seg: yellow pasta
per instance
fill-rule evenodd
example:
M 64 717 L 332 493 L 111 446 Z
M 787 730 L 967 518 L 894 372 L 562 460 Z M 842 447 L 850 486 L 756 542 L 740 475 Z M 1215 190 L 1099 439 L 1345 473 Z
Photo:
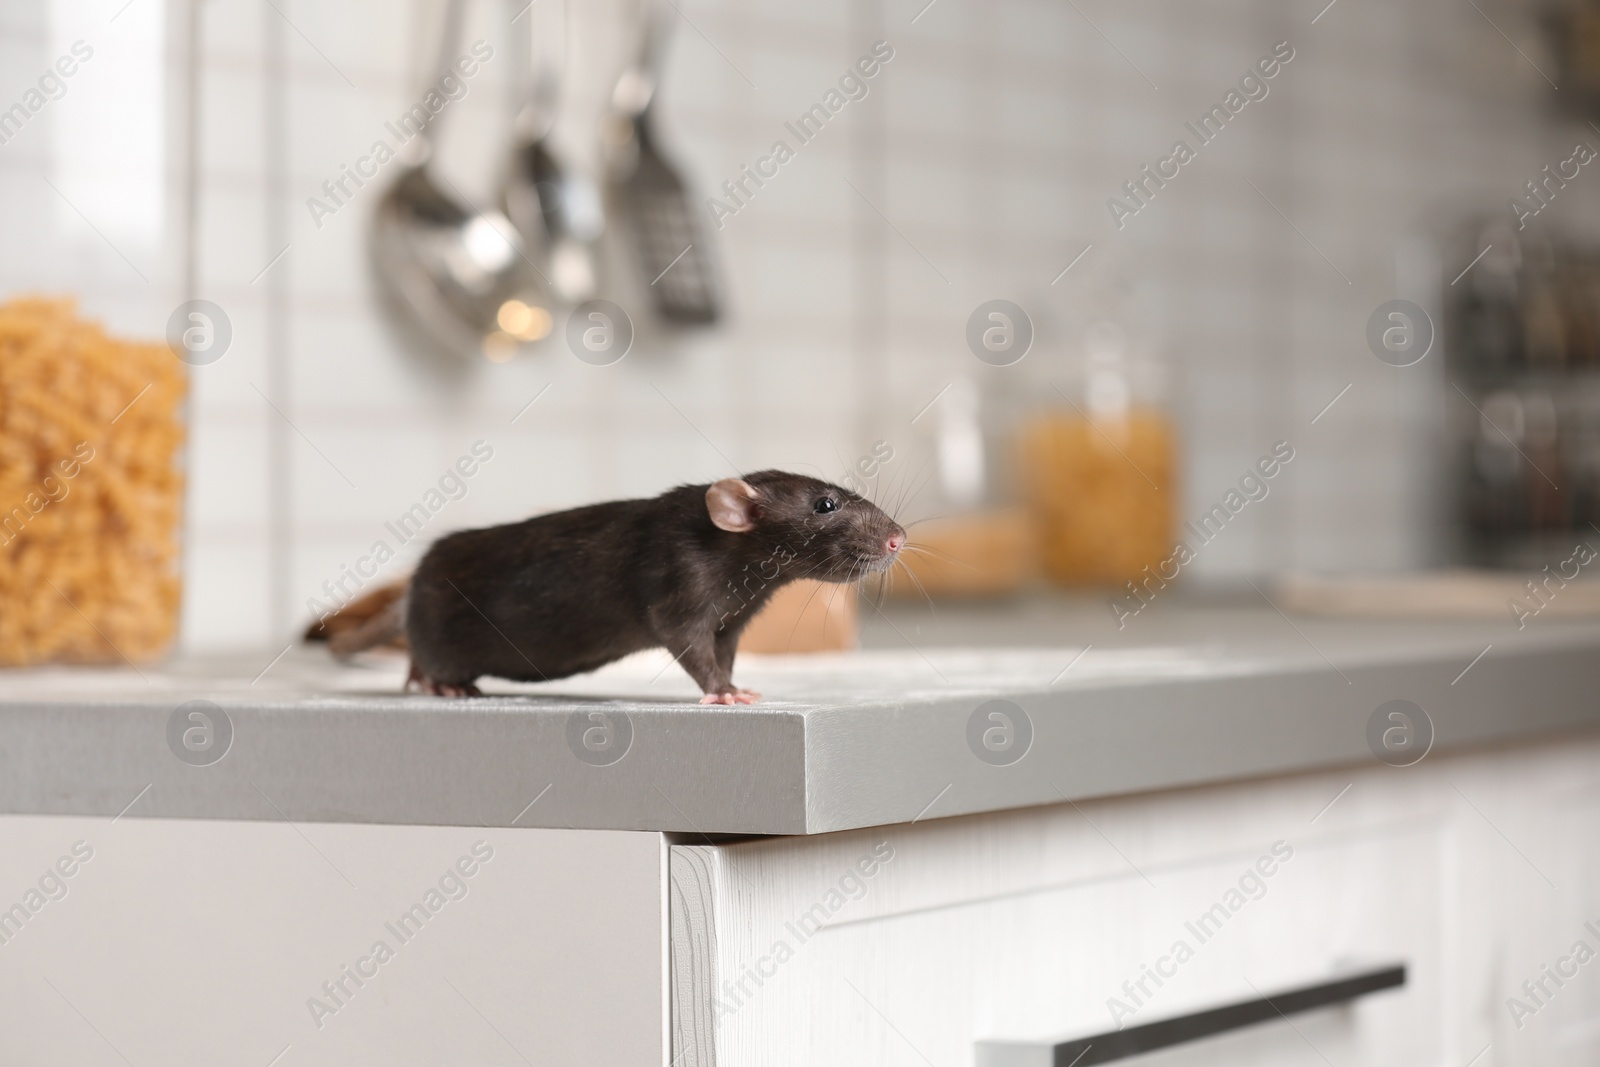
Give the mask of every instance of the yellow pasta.
M 20 298 L 0 306 L 0 665 L 145 661 L 162 655 L 176 631 L 181 588 L 178 542 L 182 485 L 178 453 L 184 439 L 180 413 L 187 382 L 181 364 L 165 345 L 119 341 L 108 336 L 98 324 L 79 319 L 71 299 Z
M 1072 413 L 1041 415 L 1026 427 L 1022 441 L 1023 469 L 1030 502 L 1041 527 L 1041 561 L 1046 574 L 1061 585 L 1115 585 L 1138 577 L 1142 569 L 1169 556 L 1174 545 L 1175 445 L 1172 427 L 1162 414 L 1136 408 L 1121 418 L 1093 421 Z

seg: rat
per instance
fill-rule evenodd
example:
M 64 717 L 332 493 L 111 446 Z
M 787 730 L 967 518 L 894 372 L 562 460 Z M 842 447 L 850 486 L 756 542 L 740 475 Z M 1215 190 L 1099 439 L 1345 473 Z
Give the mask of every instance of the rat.
M 480 696 L 476 681 L 485 675 L 520 681 L 552 680 L 590 671 L 645 648 L 665 647 L 703 691 L 702 704 L 753 704 L 761 695 L 732 685 L 732 668 L 741 632 L 778 588 L 800 577 L 844 584 L 888 569 L 906 543 L 906 530 L 875 505 L 854 492 L 806 475 L 767 470 L 708 484 L 678 486 L 656 497 L 595 504 L 504 525 L 449 534 L 430 546 L 393 609 L 333 641 L 334 652 L 342 656 L 405 634 L 412 660 L 406 687 L 437 695 Z

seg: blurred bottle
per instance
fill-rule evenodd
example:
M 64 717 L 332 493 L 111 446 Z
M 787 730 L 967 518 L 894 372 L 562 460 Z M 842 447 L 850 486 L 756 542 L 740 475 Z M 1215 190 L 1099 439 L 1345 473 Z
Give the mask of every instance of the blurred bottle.
M 1504 567 L 1540 566 L 1552 553 L 1569 551 L 1572 538 L 1592 535 L 1600 508 L 1600 314 L 1600 247 L 1568 236 L 1554 239 L 1536 225 L 1519 232 L 1502 218 L 1465 227 L 1459 253 L 1472 267 L 1445 289 L 1450 382 L 1467 398 L 1451 415 L 1459 470 L 1457 492 L 1465 558 L 1475 564 Z
M 1454 322 L 1455 354 L 1463 368 L 1482 375 L 1502 372 L 1524 362 L 1521 271 L 1523 262 L 1522 243 L 1516 231 L 1500 218 L 1476 228 L 1471 249 L 1486 249 L 1479 261 L 1467 275 L 1460 289 L 1452 289 Z
M 1569 326 L 1560 293 L 1566 276 L 1570 271 L 1570 264 L 1560 261 L 1554 246 L 1536 234 L 1523 237 L 1521 303 L 1523 364 L 1527 370 L 1559 372 L 1564 369 L 1567 359 Z
M 1071 376 L 1053 389 L 1048 405 L 1025 422 L 1021 442 L 1021 464 L 1025 494 L 1037 524 L 1043 570 L 1061 585 L 1121 584 L 1170 555 L 1175 541 L 1176 432 L 1164 404 L 1165 367 L 1114 320 L 1100 319 L 1085 327 L 1069 361 Z

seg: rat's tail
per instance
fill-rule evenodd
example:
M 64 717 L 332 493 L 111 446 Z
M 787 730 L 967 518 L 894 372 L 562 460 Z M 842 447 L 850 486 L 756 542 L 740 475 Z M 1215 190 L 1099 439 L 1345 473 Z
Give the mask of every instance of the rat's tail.
M 371 617 L 353 627 L 334 634 L 329 638 L 329 649 L 336 658 L 345 659 L 361 651 L 379 646 L 399 643 L 400 647 L 404 647 L 404 598 L 395 601 Z
M 406 581 L 402 580 L 381 587 L 352 601 L 337 613 L 312 624 L 304 634 L 304 640 L 311 641 L 327 640 L 333 656 L 343 659 L 361 651 L 380 646 L 402 649 L 406 647 L 404 632 Z

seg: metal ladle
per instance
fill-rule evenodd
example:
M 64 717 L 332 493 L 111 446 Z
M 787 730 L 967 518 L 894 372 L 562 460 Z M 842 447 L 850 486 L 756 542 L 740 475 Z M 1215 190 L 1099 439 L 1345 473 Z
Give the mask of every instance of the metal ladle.
M 521 345 L 542 339 L 552 326 L 551 304 L 536 267 L 528 258 L 515 228 L 501 211 L 474 209 L 444 177 L 437 180 L 429 168 L 434 153 L 433 124 L 430 120 L 403 148 L 408 164 L 379 201 L 370 236 L 370 252 L 380 287 L 390 303 L 436 347 L 458 358 L 503 361 L 513 356 Z M 461 35 L 465 0 L 447 0 L 434 82 L 450 69 Z
M 579 172 L 565 168 L 550 146 L 551 133 L 556 121 L 563 64 L 550 60 L 548 42 L 554 35 L 540 32 L 538 11 L 527 8 L 530 27 L 519 39 L 517 89 L 526 94 L 514 122 L 515 138 L 501 194 L 501 202 L 528 249 L 555 291 L 569 305 L 593 298 L 599 286 L 596 242 L 605 227 L 598 188 Z

